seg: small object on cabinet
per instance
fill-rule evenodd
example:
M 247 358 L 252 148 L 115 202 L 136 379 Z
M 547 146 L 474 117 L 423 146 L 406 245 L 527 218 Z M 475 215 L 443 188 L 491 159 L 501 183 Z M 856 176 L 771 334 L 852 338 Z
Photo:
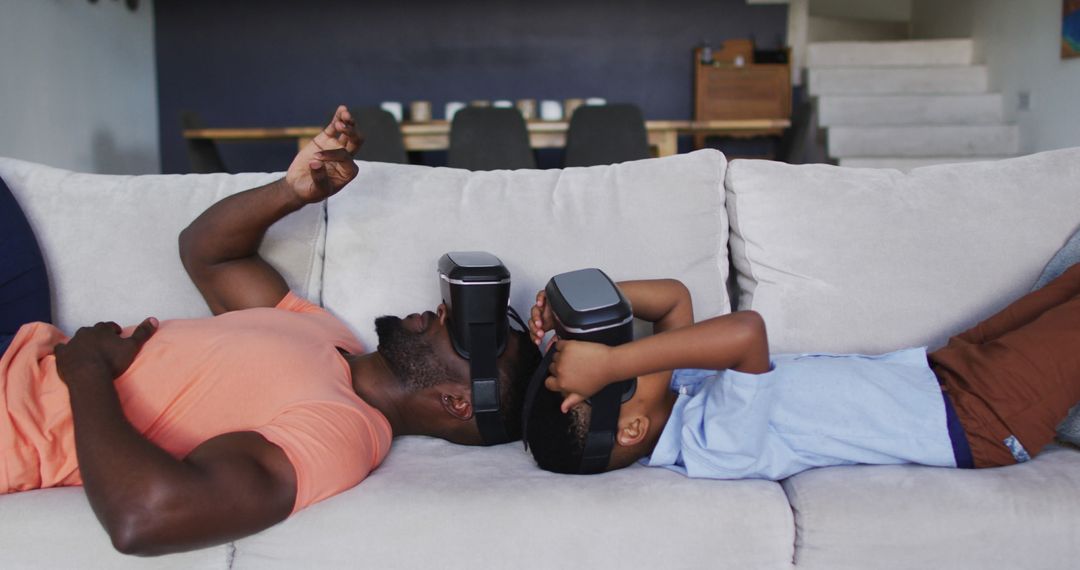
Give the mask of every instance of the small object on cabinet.
M 540 118 L 545 121 L 558 121 L 563 119 L 563 113 L 562 104 L 556 100 L 545 100 L 540 103 Z

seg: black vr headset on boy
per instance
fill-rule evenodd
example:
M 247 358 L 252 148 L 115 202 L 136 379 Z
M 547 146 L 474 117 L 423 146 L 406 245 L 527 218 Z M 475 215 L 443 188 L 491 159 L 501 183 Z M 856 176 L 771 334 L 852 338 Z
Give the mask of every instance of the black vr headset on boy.
M 508 305 L 511 280 L 510 272 L 495 255 L 485 252 L 450 252 L 443 255 L 438 262 L 441 295 L 449 313 L 449 329 L 451 341 L 456 352 L 470 363 L 471 390 L 473 411 L 484 445 L 494 445 L 511 441 L 501 419 L 497 360 L 506 348 L 509 325 L 508 316 L 514 318 L 524 330 L 525 326 L 515 311 Z
M 560 339 L 590 341 L 616 346 L 633 340 L 633 316 L 631 304 L 607 275 L 599 269 L 591 268 L 560 274 L 551 278 L 545 287 L 546 299 L 555 318 L 555 331 Z M 583 474 L 599 473 L 606 470 L 615 441 L 621 405 L 632 397 L 636 389 L 636 377 L 611 383 L 586 401 L 591 407 L 591 418 L 578 473 Z M 523 437 L 527 437 L 528 422 L 538 391 L 542 390 L 555 349 L 550 349 L 530 382 L 526 394 L 523 413 Z

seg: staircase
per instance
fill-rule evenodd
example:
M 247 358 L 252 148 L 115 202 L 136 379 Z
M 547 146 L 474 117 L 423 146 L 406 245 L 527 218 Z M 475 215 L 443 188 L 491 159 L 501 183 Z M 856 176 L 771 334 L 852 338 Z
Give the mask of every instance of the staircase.
M 1019 151 L 1018 126 L 1006 123 L 1002 95 L 989 92 L 986 67 L 976 64 L 972 40 L 916 40 L 873 42 L 831 42 L 809 43 L 807 52 L 808 92 L 816 101 L 819 127 L 826 132 L 827 155 L 843 166 L 896 168 L 904 170 L 926 165 L 996 159 L 1016 155 Z

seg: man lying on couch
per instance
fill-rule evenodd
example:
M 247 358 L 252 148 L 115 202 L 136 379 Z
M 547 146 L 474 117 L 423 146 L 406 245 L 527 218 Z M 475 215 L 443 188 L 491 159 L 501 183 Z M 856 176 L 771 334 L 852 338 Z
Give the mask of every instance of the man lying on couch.
M 36 243 L 10 192 L 0 183 L 0 336 L 0 493 L 67 485 L 84 485 L 91 506 L 118 549 L 126 553 L 157 554 L 212 545 L 257 532 L 307 506 L 356 485 L 385 458 L 393 435 L 427 434 L 464 444 L 481 444 L 471 402 L 469 364 L 455 352 L 448 334 L 446 307 L 401 319 L 383 316 L 376 321 L 379 350 L 367 354 L 346 325 L 321 308 L 291 293 L 281 275 L 256 252 L 267 229 L 287 214 L 332 196 L 354 178 L 358 170 L 351 158 L 361 143 L 348 110 L 340 106 L 328 126 L 295 157 L 284 179 L 221 200 L 196 219 L 180 236 L 181 259 L 216 317 L 159 322 L 152 318 L 124 331 L 113 322 L 80 329 L 70 340 L 47 322 L 49 315 L 47 282 Z M 517 391 L 540 358 L 525 332 L 512 335 L 498 365 L 507 435 L 520 438 Z

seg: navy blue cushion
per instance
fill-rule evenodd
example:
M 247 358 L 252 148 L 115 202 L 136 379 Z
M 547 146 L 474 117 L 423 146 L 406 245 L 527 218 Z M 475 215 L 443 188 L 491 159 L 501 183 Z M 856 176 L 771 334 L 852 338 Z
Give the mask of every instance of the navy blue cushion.
M 38 321 L 51 322 L 51 311 L 48 278 L 39 245 L 25 216 L 5 182 L 0 177 L 0 337 L 13 334 L 25 323 Z

